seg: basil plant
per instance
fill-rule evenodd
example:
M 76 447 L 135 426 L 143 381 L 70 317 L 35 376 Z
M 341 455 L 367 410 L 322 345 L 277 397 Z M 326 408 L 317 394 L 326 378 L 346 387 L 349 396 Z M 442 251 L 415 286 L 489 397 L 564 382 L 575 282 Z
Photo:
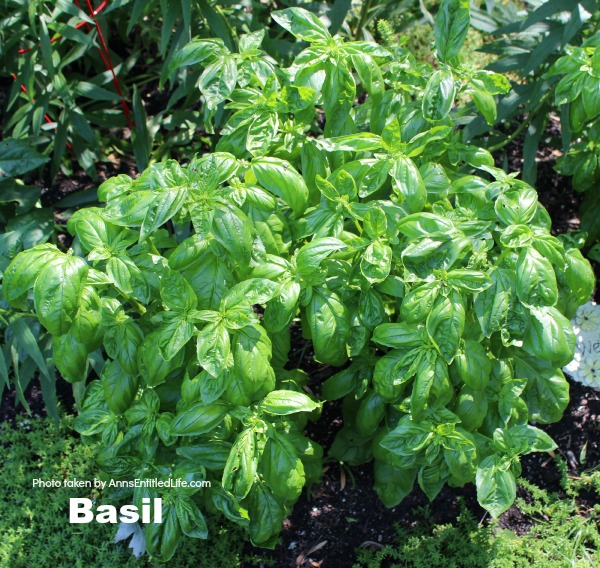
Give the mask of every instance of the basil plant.
M 344 425 L 331 448 L 330 455 L 351 465 L 374 461 L 376 490 L 386 505 L 395 506 L 417 485 L 433 500 L 444 485 L 476 484 L 479 503 L 496 517 L 514 501 L 521 454 L 555 449 L 554 441 L 532 424 L 558 421 L 568 402 L 568 385 L 560 369 L 572 359 L 575 339 L 568 319 L 594 290 L 594 275 L 572 239 L 550 235 L 550 219 L 531 186 L 497 168 L 488 151 L 462 143 L 455 98 L 458 92 L 473 96 L 491 122 L 495 119 L 495 95 L 507 90 L 506 78 L 461 64 L 459 50 L 468 28 L 468 1 L 443 1 L 436 31 L 440 68 L 418 63 L 406 48 L 332 37 L 323 22 L 299 7 L 273 13 L 275 21 L 308 45 L 289 68 L 280 68 L 260 51 L 262 31 L 244 36 L 238 53 L 231 53 L 220 40 L 194 40 L 176 56 L 173 71 L 180 78 L 194 69 L 217 136 L 216 151 L 181 165 L 174 161 L 153 164 L 135 180 L 122 174 L 103 183 L 98 194 L 105 207 L 78 210 L 68 222 L 74 248 L 66 253 L 46 243 L 17 255 L 4 274 L 4 293 L 11 303 L 32 302 L 40 322 L 52 334 L 55 364 L 67 381 L 83 381 L 90 375 L 76 426 L 82 436 L 100 439 L 99 467 L 109 478 L 176 478 L 211 481 L 211 489 L 133 489 L 133 501 L 162 496 L 164 523 L 144 526 L 149 552 L 168 561 L 182 537 L 207 538 L 206 513 L 219 514 L 247 528 L 255 545 L 274 546 L 283 520 L 307 483 L 319 480 L 323 448 L 302 434 L 309 419 L 317 419 L 322 402 L 343 398 Z M 289 365 L 290 327 L 294 321 L 312 344 L 316 361 L 339 369 L 324 384 L 307 386 L 307 375 Z
M 568 136 L 564 136 L 565 152 L 557 161 L 557 170 L 564 175 L 572 176 L 572 183 L 575 190 L 586 193 L 581 208 L 581 226 L 588 234 L 588 245 L 600 240 L 600 192 L 597 187 L 600 178 L 600 32 L 597 31 L 579 46 L 566 46 L 566 54 L 558 59 L 547 72 L 548 77 L 561 77 L 554 89 L 555 104 L 564 108 L 562 120 L 563 127 Z M 600 245 L 596 245 L 590 252 L 590 257 L 600 261 Z

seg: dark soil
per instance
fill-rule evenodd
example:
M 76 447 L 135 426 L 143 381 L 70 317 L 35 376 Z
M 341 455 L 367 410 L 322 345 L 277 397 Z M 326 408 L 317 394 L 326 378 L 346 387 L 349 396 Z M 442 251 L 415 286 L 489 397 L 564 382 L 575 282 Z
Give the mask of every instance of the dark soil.
M 363 546 L 377 548 L 394 541 L 396 522 L 408 528 L 424 517 L 422 508 L 428 505 L 428 499 L 418 488 L 397 507 L 386 510 L 373 490 L 373 476 L 371 464 L 350 468 L 331 462 L 326 467 L 322 482 L 303 495 L 284 524 L 281 541 L 274 551 L 263 553 L 278 567 L 303 567 L 346 568 L 352 566 L 356 547 Z M 600 392 L 572 383 L 570 404 L 562 420 L 558 424 L 540 426 L 552 436 L 559 446 L 553 454 L 533 454 L 522 458 L 523 477 L 541 487 L 561 494 L 560 474 L 556 458 L 564 460 L 572 476 L 600 464 Z M 569 180 L 557 175 L 553 169 L 556 154 L 557 124 L 551 120 L 546 137 L 538 154 L 538 189 L 540 199 L 553 220 L 553 233 L 559 234 L 579 227 L 578 213 L 581 195 L 573 191 Z M 484 520 L 487 516 L 477 503 L 474 485 L 458 489 L 445 487 L 435 501 L 429 515 L 435 523 L 454 523 L 463 502 L 477 518 Z M 300 367 L 309 374 L 309 388 L 318 395 L 323 382 L 338 370 L 313 362 L 311 344 L 302 339 L 298 326 L 292 329 L 292 351 L 290 355 L 290 368 Z M 45 205 L 50 205 L 72 192 L 97 186 L 99 182 L 82 173 L 69 177 L 59 175 L 55 183 L 43 189 L 42 198 Z M 320 421 L 308 427 L 307 434 L 328 448 L 341 427 L 339 403 L 327 403 Z M 529 529 L 531 522 L 515 506 L 501 516 L 500 526 L 521 534 Z M 498 156 L 499 165 L 506 161 L 511 172 L 521 168 L 522 140 L 517 140 L 506 148 L 506 157 Z M 44 417 L 45 413 L 39 384 L 34 380 L 25 393 L 33 414 Z M 0 405 L 0 420 L 18 423 L 19 415 L 15 409 L 15 393 L 3 395 Z M 98 169 L 101 180 L 121 172 L 136 175 L 131 163 L 101 164 Z M 70 385 L 59 379 L 57 383 L 59 400 L 66 409 L 73 409 L 73 401 Z

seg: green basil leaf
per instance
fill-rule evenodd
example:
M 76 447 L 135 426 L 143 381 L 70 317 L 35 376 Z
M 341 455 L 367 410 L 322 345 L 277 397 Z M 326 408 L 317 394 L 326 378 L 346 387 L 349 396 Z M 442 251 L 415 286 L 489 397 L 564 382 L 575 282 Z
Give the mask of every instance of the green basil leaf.
M 394 191 L 399 197 L 404 199 L 409 208 L 410 212 L 414 213 L 421 212 L 427 201 L 427 192 L 419 171 L 415 164 L 410 158 L 404 156 L 400 156 L 395 159 L 390 170 L 390 174 L 392 178 L 392 186 Z
M 405 417 L 401 419 L 396 428 L 391 431 L 381 440 L 380 445 L 390 453 L 390 457 L 394 462 L 390 464 L 403 469 L 408 469 L 413 466 L 416 460 L 416 454 L 425 447 L 433 435 L 433 425 L 427 421 L 419 422 L 415 422 L 409 417 Z
M 139 325 L 131 319 L 127 319 L 109 328 L 104 335 L 104 346 L 107 353 L 113 360 L 117 360 L 124 371 L 133 375 L 137 375 L 138 369 L 137 359 L 140 347 L 144 341 L 144 335 Z
M 298 392 L 286 390 L 276 390 L 269 393 L 261 402 L 260 407 L 265 412 L 276 415 L 286 415 L 301 412 L 311 412 L 320 407 L 319 403 L 315 402 L 305 394 Z
M 331 376 L 323 383 L 321 397 L 325 400 L 337 400 L 344 397 L 349 394 L 355 389 L 357 381 L 355 372 L 351 367 Z
M 261 186 L 270 193 L 280 198 L 289 205 L 296 217 L 300 217 L 305 211 L 308 201 L 309 191 L 301 175 L 292 167 L 290 163 L 282 159 L 268 157 L 270 158 L 258 158 L 253 160 L 251 164 L 252 171 Z
M 436 372 L 436 367 L 435 363 L 436 357 L 435 352 L 431 351 L 427 351 L 420 359 L 416 370 L 416 374 L 411 397 L 411 403 L 410 407 L 413 418 L 417 422 L 423 419 L 425 409 L 429 407 L 429 399 L 434 383 Z
M 476 477 L 477 495 L 479 504 L 491 514 L 495 519 L 510 507 L 516 498 L 516 482 L 513 474 L 506 463 L 497 455 L 492 455 L 487 457 L 479 464 Z
M 197 299 L 194 290 L 184 277 L 176 272 L 166 272 L 161 279 L 160 292 L 162 300 L 167 308 L 178 312 L 187 312 L 197 307 Z
M 530 222 L 534 217 L 538 208 L 538 200 L 536 191 L 533 188 L 527 187 L 521 190 L 513 190 L 505 192 L 498 197 L 495 203 L 495 211 L 500 220 L 507 225 L 526 224 Z
M 265 326 L 268 331 L 272 333 L 280 332 L 289 326 L 296 314 L 298 307 L 298 302 L 301 290 L 301 286 L 298 282 L 288 281 L 279 288 L 278 295 L 266 304 L 263 320 Z
M 362 275 L 372 284 L 382 282 L 387 278 L 391 270 L 392 254 L 392 250 L 390 246 L 378 240 L 374 240 L 367 248 L 361 258 L 360 266 Z
M 374 489 L 381 500 L 386 507 L 391 508 L 396 506 L 407 496 L 412 492 L 417 473 L 416 468 L 410 469 L 399 469 L 376 460 L 374 464 L 374 474 L 375 480 Z
M 310 42 L 323 43 L 328 43 L 333 39 L 326 27 L 314 14 L 303 8 L 288 8 L 288 9 L 276 11 L 271 14 L 272 18 L 281 26 L 292 34 L 296 38 Z
M 175 510 L 182 530 L 185 535 L 192 538 L 199 538 L 204 539 L 208 538 L 208 529 L 206 521 L 200 510 L 190 497 L 183 495 L 179 495 L 175 502 Z
M 428 236 L 437 233 L 449 233 L 454 230 L 454 226 L 451 220 L 445 218 L 439 215 L 425 212 L 411 214 L 405 217 L 400 220 L 397 226 L 398 231 L 413 240 Z
M 315 360 L 335 366 L 341 366 L 347 359 L 346 345 L 350 337 L 350 320 L 348 310 L 336 293 L 324 288 L 313 289 L 312 298 L 306 309 L 306 315 L 310 329 L 315 355 Z
M 52 335 L 62 335 L 68 332 L 79 307 L 79 301 L 88 271 L 88 266 L 82 259 L 71 256 L 59 256 L 48 262 L 40 272 L 34 284 L 34 297 L 36 312 L 41 323 Z
M 557 445 L 548 434 L 537 428 L 526 424 L 510 427 L 507 434 L 513 451 L 518 454 L 528 454 L 534 452 L 549 452 L 557 448 Z
M 439 285 L 435 282 L 431 282 L 414 288 L 403 298 L 401 309 L 401 317 L 408 323 L 418 323 L 424 321 L 432 310 L 439 292 Z
M 177 415 L 173 421 L 170 430 L 172 435 L 179 436 L 196 436 L 208 433 L 215 429 L 223 420 L 230 409 L 229 405 L 222 403 L 214 403 L 208 404 L 200 403 L 196 403 Z
M 249 309 L 256 304 L 265 304 L 273 297 L 278 287 L 276 283 L 266 279 L 260 278 L 251 278 L 243 281 L 233 287 L 225 297 L 221 300 L 220 307 L 220 311 L 223 312 L 234 309 L 240 310 Z
M 450 270 L 447 275 L 447 280 L 448 284 L 461 291 L 472 292 L 481 292 L 490 287 L 493 283 L 489 276 L 482 272 L 474 270 L 464 269 Z
M 232 362 L 230 339 L 229 334 L 224 324 L 208 324 L 198 335 L 197 340 L 197 354 L 198 362 L 208 373 L 217 378 L 223 370 L 231 366 Z
M 67 333 L 63 335 L 53 335 L 52 340 L 52 344 L 54 363 L 64 379 L 71 383 L 85 381 L 87 374 L 87 360 L 88 352 L 86 346 L 75 339 L 71 333 Z
M 488 400 L 486 395 L 480 391 L 474 390 L 465 385 L 461 390 L 452 410 L 461 420 L 462 425 L 471 432 L 481 427 L 488 412 Z
M 252 429 L 247 428 L 238 435 L 233 445 L 223 472 L 222 482 L 223 488 L 239 499 L 246 497 L 252 488 L 256 477 L 257 468 L 256 445 L 255 433 Z
M 488 337 L 493 333 L 501 330 L 505 325 L 508 315 L 512 293 L 512 277 L 509 271 L 502 269 L 493 269 L 489 273 L 492 283 L 492 285 L 481 293 L 477 294 L 474 304 L 475 312 L 484 335 Z
M 86 285 L 82 290 L 79 307 L 70 330 L 74 337 L 78 341 L 85 344 L 88 348 L 88 352 L 92 352 L 100 346 L 102 341 L 102 304 L 100 298 L 91 285 Z M 88 283 L 89 281 L 89 271 L 88 273 Z
M 148 302 L 150 293 L 147 281 L 139 268 L 127 255 L 122 255 L 118 257 L 114 256 L 109 259 L 107 263 L 106 270 L 107 274 L 118 290 L 127 296 L 132 296 L 140 302 Z
M 450 64 L 455 64 L 461 48 L 467 36 L 470 20 L 470 6 L 468 0 L 442 0 L 441 4 L 435 19 L 435 38 L 438 57 L 442 62 Z
M 475 105 L 486 121 L 491 126 L 495 124 L 497 120 L 497 109 L 496 102 L 492 95 L 480 89 L 475 89 L 471 92 Z
M 362 400 L 355 414 L 355 426 L 358 433 L 364 436 L 369 436 L 375 433 L 385 413 L 385 403 L 383 398 L 374 390 L 369 390 Z
M 437 121 L 441 120 L 448 115 L 454 101 L 455 85 L 452 71 L 447 70 L 439 70 L 432 74 L 428 81 L 422 97 L 422 108 L 423 116 L 431 121 Z
M 415 375 L 422 356 L 423 350 L 419 347 L 406 352 L 405 350 L 394 350 L 382 357 L 378 359 L 373 372 L 373 385 L 376 392 L 387 402 L 395 402 L 401 397 L 404 391 L 404 385 L 411 380 Z
M 317 238 L 303 246 L 299 249 L 296 261 L 297 272 L 302 276 L 308 276 L 315 272 L 320 266 L 321 262 L 331 254 L 336 251 L 346 248 L 345 243 L 337 238 L 329 237 Z
M 523 339 L 523 349 L 532 356 L 552 362 L 559 368 L 569 364 L 573 358 L 576 342 L 576 338 L 573 332 L 570 321 L 555 308 L 551 307 L 538 308 L 530 307 L 531 316 L 530 323 Z
M 324 129 L 324 134 L 326 138 L 342 134 L 351 111 L 356 94 L 356 85 L 352 73 L 343 60 L 338 59 L 335 65 L 329 66 L 323 86 L 323 92 L 329 93 L 324 99 L 324 108 L 327 119 Z
M 122 414 L 129 409 L 135 398 L 138 389 L 139 381 L 137 376 L 126 373 L 121 367 L 117 361 L 107 361 L 103 368 L 100 380 L 105 394 L 105 398 L 110 409 L 116 414 Z
M 300 495 L 305 482 L 305 476 L 304 467 L 295 447 L 283 436 L 275 432 L 267 440 L 260 461 L 260 470 L 264 479 L 275 497 L 281 500 L 294 502 Z
M 171 373 L 183 365 L 183 351 L 179 351 L 177 355 L 168 361 L 163 358 L 159 349 L 155 349 L 158 340 L 157 333 L 154 332 L 147 335 L 144 341 L 138 350 L 137 363 L 140 375 L 148 386 L 155 387 L 165 382 Z M 123 366 L 123 357 L 118 360 Z
M 354 152 L 378 150 L 382 148 L 382 141 L 380 137 L 376 135 L 368 133 L 357 133 L 355 134 L 323 139 L 316 142 L 318 147 L 328 152 L 341 151 Z
M 213 471 L 221 471 L 224 469 L 232 447 L 231 443 L 218 440 L 212 440 L 201 442 L 195 440 L 194 445 L 188 446 L 181 446 L 176 448 L 177 454 L 190 461 L 201 464 L 207 469 Z
M 406 347 L 416 347 L 423 346 L 426 342 L 425 330 L 423 326 L 419 326 L 415 324 L 410 324 L 405 321 L 400 323 L 383 323 L 376 327 L 373 334 L 373 342 L 393 348 Z
M 157 195 L 149 205 L 146 214 L 142 223 L 139 240 L 142 241 L 152 234 L 160 227 L 177 214 L 182 207 L 187 196 L 187 187 L 179 187 L 175 188 L 166 188 Z M 184 179 L 187 184 L 187 178 Z
M 213 234 L 217 241 L 227 250 L 232 253 L 233 257 L 241 267 L 246 267 L 250 260 L 254 244 L 255 231 L 250 220 L 241 210 L 234 206 L 230 205 L 219 205 L 214 211 L 214 215 L 212 227 Z
M 453 291 L 447 297 L 439 296 L 436 300 L 432 310 L 427 319 L 426 326 L 427 332 L 431 340 L 449 365 L 457 353 L 465 325 L 465 305 L 460 293 Z
M 245 384 L 247 392 L 256 392 L 266 380 L 274 380 L 274 373 L 270 364 L 272 349 L 270 340 L 264 328 L 259 325 L 250 325 L 241 329 L 233 336 L 232 347 L 233 360 L 236 374 Z
M 516 288 L 517 296 L 525 305 L 538 307 L 555 305 L 558 298 L 558 292 L 556 276 L 551 263 L 534 249 L 530 248 L 523 248 L 518 259 L 516 273 L 517 271 Z
M 467 386 L 476 391 L 481 391 L 485 389 L 489 380 L 492 369 L 492 364 L 483 345 L 475 341 L 467 340 L 463 349 L 460 350 L 455 359 L 453 364 L 462 380 Z
M 45 243 L 38 245 L 19 254 L 14 258 L 4 272 L 3 277 L 3 291 L 5 299 L 12 305 L 17 307 L 19 299 L 25 295 L 29 290 L 33 288 L 35 281 L 39 274 L 46 265 L 53 260 L 61 256 L 60 251 L 52 244 Z
M 117 196 L 109 200 L 108 204 L 104 211 L 103 215 L 106 220 L 117 225 L 123 226 L 140 227 L 145 219 L 148 209 L 155 199 L 155 194 L 153 191 L 140 189 L 132 193 Z
M 258 483 L 253 486 L 249 499 L 249 509 L 250 521 L 249 526 L 251 541 L 258 546 L 275 546 L 270 541 L 280 533 L 285 514 L 285 509 L 273 495 L 268 486 L 264 483 Z
M 417 478 L 420 487 L 428 498 L 430 502 L 434 500 L 441 490 L 448 477 L 448 474 L 445 462 L 439 461 L 429 465 L 430 464 L 422 465 L 418 472 Z
M 569 400 L 569 385 L 560 369 L 554 367 L 553 363 L 535 358 L 528 358 L 520 356 L 514 356 L 514 371 L 516 377 L 528 379 L 524 395 L 529 411 L 529 419 L 542 423 L 551 423 L 560 420 Z
M 387 316 L 384 303 L 380 295 L 377 291 L 371 289 L 364 293 L 361 294 L 358 307 L 360 320 L 364 325 L 370 329 L 372 329 L 379 325 Z
M 237 83 L 238 77 L 238 71 L 236 62 L 233 56 L 229 55 L 222 55 L 215 61 L 209 64 L 204 70 L 198 81 L 198 86 L 206 100 L 206 105 L 209 110 L 215 110 L 218 105 L 230 97 Z
M 158 347 L 163 358 L 167 361 L 172 359 L 182 350 L 192 337 L 195 329 L 193 325 L 182 316 L 178 315 L 174 315 L 170 318 L 165 320 L 164 324 L 159 327 L 157 331 Z

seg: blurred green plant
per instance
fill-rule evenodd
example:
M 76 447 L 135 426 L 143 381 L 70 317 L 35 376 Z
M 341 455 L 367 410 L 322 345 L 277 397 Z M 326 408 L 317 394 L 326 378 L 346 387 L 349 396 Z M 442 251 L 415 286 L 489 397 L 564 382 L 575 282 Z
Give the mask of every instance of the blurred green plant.
M 25 185 L 20 177 L 44 165 L 49 160 L 30 146 L 19 140 L 9 139 L 0 142 L 0 279 L 11 260 L 20 252 L 55 238 L 54 216 L 52 209 L 39 207 L 40 187 Z M 47 361 L 51 339 L 30 312 L 14 310 L 2 299 L 0 303 L 0 330 L 3 340 L 0 350 L 0 401 L 5 390 L 14 385 L 18 402 L 28 409 L 24 392 L 36 372 L 38 372 L 46 406 L 50 415 L 57 419 L 56 395 L 54 369 Z

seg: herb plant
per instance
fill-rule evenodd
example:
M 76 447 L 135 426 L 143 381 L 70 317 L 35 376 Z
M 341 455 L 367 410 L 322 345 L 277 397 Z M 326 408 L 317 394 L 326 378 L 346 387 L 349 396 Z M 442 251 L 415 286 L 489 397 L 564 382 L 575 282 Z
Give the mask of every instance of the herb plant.
M 575 191 L 586 192 L 580 210 L 581 227 L 587 234 L 587 245 L 593 245 L 600 237 L 600 193 L 595 189 L 600 178 L 598 159 L 600 100 L 598 95 L 600 83 L 599 58 L 595 55 L 600 42 L 598 6 L 596 2 L 585 0 L 574 2 L 563 0 L 553 0 L 543 3 L 524 15 L 515 13 L 514 6 L 497 5 L 486 13 L 476 10 L 475 26 L 498 37 L 481 48 L 499 58 L 488 67 L 496 72 L 510 72 L 514 80 L 510 94 L 499 101 L 497 118 L 504 132 L 494 128 L 480 117 L 465 117 L 465 136 L 473 143 L 480 143 L 491 149 L 499 150 L 523 134 L 523 179 L 534 185 L 537 172 L 536 153 L 541 142 L 547 135 L 546 129 L 550 115 L 560 118 L 561 139 L 551 141 L 555 148 L 562 146 L 562 154 L 556 162 L 556 171 L 571 178 Z M 588 253 L 591 258 L 600 259 L 600 245 L 596 245 Z
M 110 478 L 168 477 L 211 480 L 212 490 L 169 489 L 162 493 L 165 522 L 145 527 L 148 550 L 167 561 L 183 536 L 206 538 L 208 531 L 202 511 L 216 511 L 247 528 L 255 545 L 273 546 L 283 519 L 305 485 L 319 478 L 322 449 L 302 433 L 308 419 L 317 419 L 321 403 L 307 388 L 304 372 L 287 369 L 291 323 L 298 319 L 318 361 L 341 369 L 321 386 L 322 400 L 344 399 L 344 423 L 330 454 L 352 465 L 374 460 L 376 489 L 386 505 L 397 505 L 417 483 L 432 500 L 446 483 L 455 486 L 476 482 L 479 502 L 496 517 L 513 503 L 521 454 L 554 449 L 554 441 L 531 423 L 558 421 L 568 402 L 568 385 L 560 369 L 572 359 L 575 339 L 568 319 L 592 293 L 595 277 L 571 239 L 551 236 L 549 217 L 531 186 L 495 167 L 489 152 L 464 143 L 453 119 L 456 93 L 471 94 L 486 119 L 493 120 L 496 94 L 507 90 L 503 76 L 468 68 L 459 59 L 469 22 L 468 1 L 444 0 L 435 22 L 439 69 L 415 61 L 406 47 L 385 48 L 369 41 L 343 41 L 310 12 L 296 7 L 273 13 L 275 21 L 309 46 L 285 69 L 261 55 L 261 32 L 241 37 L 239 54 L 217 40 L 195 40 L 179 53 L 172 67 L 200 66 L 200 90 L 217 126 L 217 151 L 182 165 L 172 161 L 152 165 L 137 179 L 122 175 L 102 183 L 98 196 L 107 206 L 80 210 L 68 221 L 74 248 L 66 254 L 48 244 L 20 253 L 6 270 L 4 292 L 11 304 L 32 303 L 42 325 L 52 334 L 55 362 L 65 380 L 85 381 L 91 355 L 105 363 L 88 386 L 76 427 L 82 435 L 100 438 L 99 466 Z M 134 489 L 133 501 L 159 495 L 154 489 Z

